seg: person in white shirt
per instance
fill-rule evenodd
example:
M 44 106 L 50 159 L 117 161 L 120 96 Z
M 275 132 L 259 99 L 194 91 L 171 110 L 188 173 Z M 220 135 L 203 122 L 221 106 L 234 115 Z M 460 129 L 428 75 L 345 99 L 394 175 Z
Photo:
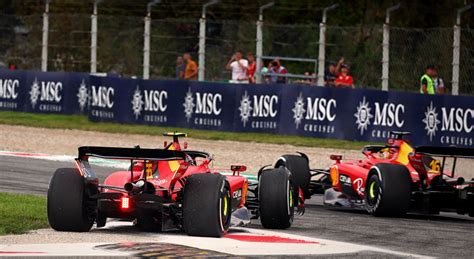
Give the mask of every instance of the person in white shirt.
M 226 66 L 227 69 L 232 71 L 232 77 L 231 82 L 242 83 L 248 82 L 247 72 L 248 66 L 248 62 L 247 60 L 242 58 L 242 53 L 238 50 L 232 57 L 229 61 Z
M 444 94 L 445 92 L 445 88 L 443 79 L 438 76 L 438 73 L 436 69 L 434 71 L 434 75 L 433 79 L 434 83 L 434 87 L 437 94 Z

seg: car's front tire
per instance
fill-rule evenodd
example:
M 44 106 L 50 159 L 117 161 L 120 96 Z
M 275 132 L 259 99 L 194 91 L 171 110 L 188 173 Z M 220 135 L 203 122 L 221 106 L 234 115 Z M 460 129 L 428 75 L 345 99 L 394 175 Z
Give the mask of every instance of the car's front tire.
M 290 227 L 293 221 L 294 213 L 294 206 L 296 197 L 294 197 L 293 185 L 291 183 L 290 178 L 290 174 L 285 167 L 281 167 L 273 169 L 269 169 L 262 172 L 259 178 L 259 184 L 258 195 L 260 210 L 260 219 L 263 227 L 271 229 L 285 229 Z
M 85 192 L 85 185 L 83 177 L 78 174 L 77 169 L 71 168 L 61 168 L 56 170 L 50 182 L 47 198 L 47 206 L 48 220 L 51 227 L 58 231 L 65 231 L 86 232 L 90 230 L 95 220 L 96 202 L 88 197 Z
M 365 206 L 367 211 L 371 214 L 377 216 L 401 216 L 407 213 L 410 205 L 411 189 L 411 177 L 407 168 L 403 165 L 391 164 L 376 164 L 369 172 L 369 176 L 366 182 L 365 191 Z
M 184 187 L 183 210 L 183 223 L 184 231 L 189 235 L 193 236 L 216 237 L 222 237 L 229 227 L 231 219 L 231 199 L 230 188 L 225 177 L 219 174 L 213 174 L 208 173 L 204 174 L 197 174 L 189 176 Z

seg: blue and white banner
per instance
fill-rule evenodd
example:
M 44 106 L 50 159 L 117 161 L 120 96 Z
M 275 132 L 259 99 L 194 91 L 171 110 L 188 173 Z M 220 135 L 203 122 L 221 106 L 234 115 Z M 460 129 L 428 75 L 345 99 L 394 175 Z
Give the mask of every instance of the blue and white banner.
M 443 95 L 431 96 L 404 92 L 355 89 L 339 89 L 299 85 L 255 85 L 193 82 L 168 80 L 147 80 L 112 77 L 91 76 L 84 73 L 51 73 L 11 71 L 0 71 L 0 110 L 8 110 L 41 113 L 74 114 L 87 114 L 92 121 L 117 122 L 121 123 L 242 132 L 256 132 L 364 141 L 384 142 L 389 136 L 390 131 L 410 131 L 413 135 L 411 139 L 415 145 L 433 145 L 474 147 L 474 96 L 453 96 Z

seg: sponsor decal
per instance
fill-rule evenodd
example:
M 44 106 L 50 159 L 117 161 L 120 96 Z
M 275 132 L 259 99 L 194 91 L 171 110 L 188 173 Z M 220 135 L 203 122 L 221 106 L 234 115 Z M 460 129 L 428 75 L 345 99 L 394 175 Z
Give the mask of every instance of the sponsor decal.
M 335 127 L 327 124 L 335 121 L 336 117 L 336 111 L 337 103 L 335 99 L 330 98 L 316 97 L 317 98 L 310 97 L 306 97 L 305 99 L 301 92 L 294 103 L 293 111 L 293 115 L 294 123 L 297 130 L 302 123 L 303 125 L 303 130 L 307 132 L 324 133 L 335 133 Z
M 241 198 L 242 196 L 242 189 L 237 189 L 239 190 L 234 191 L 232 196 L 233 196 L 234 199 Z
M 246 127 L 247 122 L 251 119 L 250 127 L 254 129 L 276 129 L 278 126 L 277 120 L 279 99 L 277 95 L 265 95 L 265 94 L 249 96 L 246 90 L 241 99 L 239 108 L 241 121 L 244 127 Z
M 403 116 L 405 112 L 405 107 L 403 104 L 374 102 L 373 106 L 367 101 L 365 95 L 357 107 L 354 116 L 356 119 L 356 124 L 361 136 L 364 135 L 364 131 L 366 131 L 371 124 L 373 128 L 370 132 L 371 137 L 385 139 L 390 137 L 390 132 L 395 129 L 401 129 L 405 123 Z
M 62 98 L 62 93 L 63 87 L 62 82 L 48 81 L 39 81 L 36 77 L 30 88 L 29 95 L 30 93 L 30 102 L 33 110 L 37 110 L 47 112 L 62 112 L 62 106 L 60 105 Z
M 20 84 L 18 79 L 0 79 L 0 109 L 13 109 L 11 110 L 17 109 L 18 105 L 17 102 L 19 87 Z
M 431 101 L 430 106 L 426 107 L 425 116 L 422 121 L 425 125 L 426 134 L 428 135 L 431 143 L 437 135 L 441 144 L 471 146 L 473 145 L 473 138 L 471 137 L 471 133 L 474 129 L 474 109 L 467 108 L 453 107 L 449 108 L 442 106 L 439 114 L 436 108 Z M 466 136 L 459 136 L 460 133 Z
M 365 189 L 365 187 L 363 185 L 363 180 L 362 178 L 358 178 L 353 181 L 353 185 L 355 185 L 355 189 L 358 194 L 360 195 L 364 195 Z
M 223 99 L 221 94 L 219 93 L 197 92 L 193 93 L 189 87 L 188 91 L 185 96 L 183 105 L 184 109 L 184 113 L 188 123 L 201 126 L 211 126 L 218 127 L 222 125 L 222 121 L 217 117 L 221 114 L 222 110 L 221 104 Z
M 350 185 L 352 184 L 351 179 L 350 177 L 342 174 L 340 174 L 339 179 L 342 184 L 346 185 Z

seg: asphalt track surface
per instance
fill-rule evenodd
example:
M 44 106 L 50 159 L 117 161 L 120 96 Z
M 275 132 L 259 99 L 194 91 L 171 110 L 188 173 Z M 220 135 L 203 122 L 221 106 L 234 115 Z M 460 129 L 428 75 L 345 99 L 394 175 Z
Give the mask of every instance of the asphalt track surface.
M 371 216 L 363 211 L 351 210 L 331 209 L 323 206 L 320 197 L 313 197 L 307 203 L 305 216 L 296 217 L 293 226 L 283 232 L 311 237 L 322 238 L 378 247 L 407 253 L 446 258 L 474 258 L 474 218 L 450 213 L 446 213 L 438 216 L 408 215 L 402 218 L 379 218 Z M 72 167 L 73 163 L 48 161 L 38 159 L 0 156 L 0 192 L 28 193 L 45 196 L 51 175 L 56 169 L 62 167 Z M 115 169 L 100 167 L 94 167 L 100 179 Z M 261 228 L 259 221 L 254 221 L 250 227 L 255 228 Z

